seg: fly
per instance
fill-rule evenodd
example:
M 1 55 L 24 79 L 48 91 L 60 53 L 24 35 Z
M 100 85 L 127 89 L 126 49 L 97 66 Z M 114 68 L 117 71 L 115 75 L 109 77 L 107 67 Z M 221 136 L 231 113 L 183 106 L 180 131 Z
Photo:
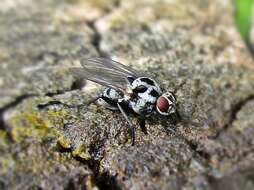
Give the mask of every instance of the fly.
M 131 133 L 132 141 L 132 145 L 134 145 L 135 139 L 135 129 L 132 123 L 129 118 L 127 113 L 132 112 L 144 118 L 142 122 L 144 126 L 145 119 L 153 114 L 157 114 L 161 115 L 166 116 L 177 113 L 176 106 L 176 98 L 173 92 L 164 92 L 157 82 L 153 79 L 147 75 L 137 71 L 118 62 L 105 58 L 97 58 L 93 59 L 82 59 L 81 64 L 83 68 L 72 68 L 72 73 L 77 76 L 94 82 L 102 85 L 106 87 L 103 93 L 93 99 L 89 103 L 95 102 L 100 105 L 112 110 L 119 110 L 127 122 Z

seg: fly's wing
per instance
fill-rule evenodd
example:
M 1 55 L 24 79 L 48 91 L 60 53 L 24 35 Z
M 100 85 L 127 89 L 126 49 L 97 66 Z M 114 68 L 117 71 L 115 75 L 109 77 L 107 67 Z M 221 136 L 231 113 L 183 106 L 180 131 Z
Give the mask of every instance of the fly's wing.
M 140 76 L 140 74 L 136 71 L 122 64 L 112 60 L 103 58 L 97 58 L 93 59 L 82 59 L 80 64 L 84 67 L 82 68 L 72 68 L 71 71 L 73 74 L 81 78 L 85 78 L 86 79 L 108 87 L 113 88 L 117 90 L 125 91 L 128 83 L 127 78 L 128 77 L 133 77 L 134 79 Z
M 110 59 L 104 58 L 96 58 L 94 59 L 88 59 L 88 61 L 98 64 L 104 65 L 105 67 L 113 69 L 123 73 L 129 74 L 129 76 L 134 76 L 139 77 L 137 76 L 143 75 L 141 73 L 131 68 L 120 63 Z

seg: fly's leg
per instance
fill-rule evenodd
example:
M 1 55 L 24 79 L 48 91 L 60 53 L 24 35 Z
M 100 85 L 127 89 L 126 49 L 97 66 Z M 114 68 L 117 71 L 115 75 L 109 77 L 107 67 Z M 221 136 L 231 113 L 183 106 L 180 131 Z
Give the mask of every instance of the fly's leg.
M 179 114 L 178 110 L 176 110 L 175 115 L 176 115 L 176 119 L 179 121 L 182 119 L 180 114 Z
M 48 107 L 49 106 L 57 106 L 61 105 L 65 107 L 66 108 L 71 109 L 75 109 L 79 110 L 80 108 L 84 106 L 84 104 L 73 105 L 69 105 L 60 101 L 56 100 L 52 101 L 50 101 L 44 104 L 40 104 L 36 107 L 38 107 L 38 109 L 43 109 Z
M 127 122 L 128 122 L 128 126 L 130 130 L 131 134 L 132 142 L 132 146 L 134 146 L 135 142 L 135 129 L 132 123 L 129 119 L 126 113 L 122 107 L 118 102 L 117 105 L 120 111 L 124 117 Z
M 139 124 L 141 129 L 143 133 L 147 135 L 148 134 L 147 129 L 145 125 L 146 125 L 146 121 L 144 117 L 140 117 L 142 118 L 139 118 Z
M 181 119 L 181 116 L 177 110 L 176 111 L 175 113 L 170 115 L 171 121 L 171 123 L 175 125 L 180 121 L 181 121 L 182 117 Z

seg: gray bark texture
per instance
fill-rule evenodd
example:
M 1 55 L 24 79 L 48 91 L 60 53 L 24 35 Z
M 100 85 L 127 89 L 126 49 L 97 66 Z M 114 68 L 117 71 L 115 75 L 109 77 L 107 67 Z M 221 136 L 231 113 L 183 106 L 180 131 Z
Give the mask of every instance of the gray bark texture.
M 152 189 L 218 190 L 223 189 L 243 190 L 254 189 L 254 64 L 235 27 L 233 18 L 234 12 L 233 1 L 227 0 L 60 0 L 2 0 L 0 8 L 0 189 L 24 190 L 29 189 L 55 190 L 74 189 L 86 189 L 90 190 L 103 189 Z M 178 102 L 177 107 L 182 120 L 174 125 L 169 119 L 164 120 L 150 119 L 146 126 L 148 134 L 144 134 L 138 125 L 138 120 L 134 117 L 130 118 L 136 128 L 136 145 L 132 146 L 127 124 L 119 112 L 114 112 L 95 105 L 86 106 L 86 102 L 103 89 L 99 85 L 79 79 L 70 73 L 69 68 L 79 64 L 80 59 L 107 56 L 133 68 L 150 74 L 168 90 L 175 90 Z

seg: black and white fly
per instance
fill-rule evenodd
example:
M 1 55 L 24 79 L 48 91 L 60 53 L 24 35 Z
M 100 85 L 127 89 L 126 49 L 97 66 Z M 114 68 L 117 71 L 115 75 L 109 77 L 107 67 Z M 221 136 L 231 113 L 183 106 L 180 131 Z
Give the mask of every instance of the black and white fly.
M 102 85 L 106 87 L 103 93 L 93 99 L 90 103 L 96 102 L 100 105 L 112 110 L 119 110 L 122 114 L 128 123 L 131 132 L 132 138 L 132 143 L 134 146 L 135 138 L 135 131 L 132 123 L 128 117 L 127 113 L 131 112 L 140 116 L 143 120 L 143 126 L 145 123 L 145 119 L 153 114 L 157 114 L 161 115 L 166 116 L 177 113 L 176 106 L 176 98 L 172 92 L 164 92 L 157 82 L 151 78 L 147 75 L 137 71 L 118 62 L 114 61 L 110 59 L 102 58 L 97 58 L 93 59 L 85 59 L 81 60 L 81 64 L 83 68 L 72 68 L 72 73 L 77 76 L 94 82 Z

